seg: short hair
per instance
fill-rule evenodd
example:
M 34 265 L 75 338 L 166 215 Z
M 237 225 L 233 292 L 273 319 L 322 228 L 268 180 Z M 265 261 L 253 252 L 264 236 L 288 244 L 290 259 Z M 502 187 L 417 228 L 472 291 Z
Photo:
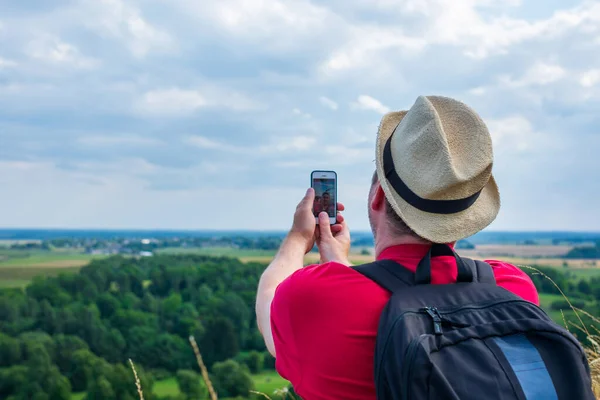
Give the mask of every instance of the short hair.
M 419 235 L 414 232 L 402 219 L 396 212 L 386 197 L 385 198 L 385 210 L 387 219 L 394 231 L 396 233 L 400 235 L 410 235 L 422 239 Z M 378 182 L 377 170 L 375 171 L 372 178 L 372 182 L 371 186 Z

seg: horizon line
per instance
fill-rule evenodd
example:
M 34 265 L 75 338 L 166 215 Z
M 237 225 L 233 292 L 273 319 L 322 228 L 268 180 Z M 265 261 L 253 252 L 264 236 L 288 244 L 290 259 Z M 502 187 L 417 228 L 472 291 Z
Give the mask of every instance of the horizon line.
M 0 231 L 127 231 L 150 232 L 155 232 L 159 231 L 164 232 L 250 232 L 263 233 L 268 232 L 279 233 L 286 232 L 290 229 L 239 229 L 235 228 L 229 229 L 199 228 L 195 229 L 183 228 L 84 228 L 78 227 L 74 228 L 64 227 L 0 227 Z M 576 230 L 566 230 L 562 229 L 548 230 L 537 230 L 533 229 L 519 230 L 486 230 L 475 233 L 473 236 L 480 233 L 573 233 L 600 234 L 600 231 Z M 371 233 L 368 229 L 358 229 L 353 232 L 366 233 Z

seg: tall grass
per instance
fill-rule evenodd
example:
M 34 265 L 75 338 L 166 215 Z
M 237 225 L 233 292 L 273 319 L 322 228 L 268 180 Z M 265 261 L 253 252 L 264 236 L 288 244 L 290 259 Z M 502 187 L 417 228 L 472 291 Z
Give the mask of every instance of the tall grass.
M 547 275 L 541 271 L 531 266 L 519 265 L 520 268 L 525 268 L 533 271 L 533 274 L 539 275 L 548 280 L 552 283 L 563 297 L 579 321 L 579 325 L 567 320 L 561 310 L 564 324 L 566 329 L 573 328 L 578 330 L 584 333 L 589 344 L 584 345 L 584 349 L 587 357 L 591 375 L 592 387 L 596 399 L 600 400 L 600 331 L 596 326 L 592 325 L 588 328 L 581 317 L 580 313 L 587 316 L 595 323 L 600 324 L 600 319 L 584 310 L 574 306 L 568 297 L 556 283 Z

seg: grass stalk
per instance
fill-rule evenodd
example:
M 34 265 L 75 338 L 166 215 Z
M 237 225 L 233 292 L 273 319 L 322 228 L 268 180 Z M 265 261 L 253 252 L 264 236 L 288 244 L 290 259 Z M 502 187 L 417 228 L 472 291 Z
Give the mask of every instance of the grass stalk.
M 135 381 L 136 386 L 140 400 L 144 400 L 143 393 L 141 385 L 141 383 L 137 374 L 133 361 L 130 359 L 129 358 L 129 362 L 134 375 Z
M 196 357 L 197 362 L 201 371 L 202 375 L 209 392 L 211 400 L 219 400 L 216 391 L 215 391 L 209 376 L 208 371 L 204 363 L 198 346 L 194 337 L 195 336 L 190 336 L 189 339 L 190 342 Z

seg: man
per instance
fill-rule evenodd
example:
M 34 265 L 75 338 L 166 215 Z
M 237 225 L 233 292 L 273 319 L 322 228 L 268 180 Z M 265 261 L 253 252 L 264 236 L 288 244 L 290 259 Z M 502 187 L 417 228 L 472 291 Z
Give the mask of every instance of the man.
M 270 352 L 275 356 L 277 371 L 292 383 L 296 392 L 305 400 L 324 399 L 349 399 L 372 400 L 376 398 L 374 382 L 374 350 L 380 313 L 390 297 L 390 293 L 349 266 L 350 233 L 342 214 L 337 215 L 337 223 L 330 227 L 326 213 L 320 213 L 317 228 L 311 210 L 315 193 L 310 188 L 296 209 L 292 227 L 277 255 L 261 277 L 258 290 L 256 308 L 258 324 Z M 494 221 L 500 206 L 498 190 L 491 173 L 493 159 L 491 138 L 485 124 L 473 110 L 456 100 L 440 97 L 419 97 L 409 112 L 390 112 L 383 117 L 378 132 L 376 161 L 377 165 L 368 196 L 368 216 L 375 240 L 375 255 L 378 260 L 391 259 L 413 272 L 433 243 L 452 244 L 481 230 Z M 535 287 L 527 275 L 514 266 L 500 261 L 486 260 L 492 267 L 498 285 L 535 304 L 539 302 Z M 440 256 L 431 259 L 432 284 L 456 282 L 457 268 L 454 257 Z M 303 268 L 303 258 L 316 242 L 320 255 L 320 264 Z M 338 211 L 344 211 L 344 205 L 338 204 Z
M 333 217 L 334 215 L 335 209 L 334 205 L 331 201 L 331 197 L 330 193 L 326 191 L 326 192 L 323 193 L 321 200 L 321 206 L 319 212 L 326 212 L 329 216 Z

